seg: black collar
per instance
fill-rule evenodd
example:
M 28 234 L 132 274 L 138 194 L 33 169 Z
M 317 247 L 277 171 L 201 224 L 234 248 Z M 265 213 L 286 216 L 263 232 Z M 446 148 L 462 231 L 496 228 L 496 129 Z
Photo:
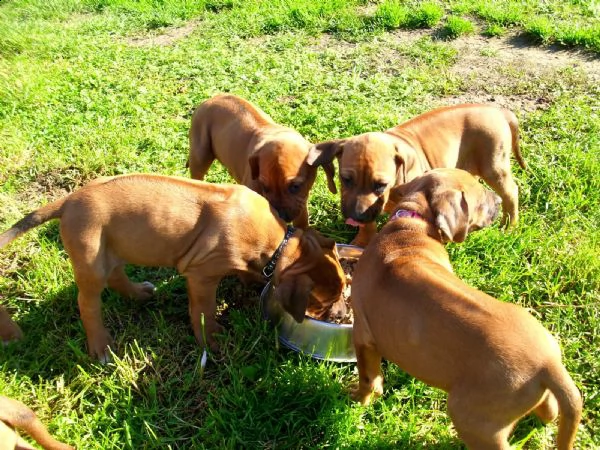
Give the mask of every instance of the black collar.
M 273 254 L 270 260 L 263 269 L 262 273 L 268 280 L 272 277 L 275 270 L 275 266 L 289 239 L 295 231 L 294 227 L 288 224 L 286 233 L 282 241 L 278 247 Z

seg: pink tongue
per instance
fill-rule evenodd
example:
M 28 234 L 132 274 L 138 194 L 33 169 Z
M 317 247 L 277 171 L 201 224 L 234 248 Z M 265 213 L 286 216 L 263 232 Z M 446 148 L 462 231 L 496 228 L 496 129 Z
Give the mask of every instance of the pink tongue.
M 351 218 L 348 218 L 345 223 L 352 226 L 358 227 L 362 227 L 365 225 L 363 224 L 358 222 Z

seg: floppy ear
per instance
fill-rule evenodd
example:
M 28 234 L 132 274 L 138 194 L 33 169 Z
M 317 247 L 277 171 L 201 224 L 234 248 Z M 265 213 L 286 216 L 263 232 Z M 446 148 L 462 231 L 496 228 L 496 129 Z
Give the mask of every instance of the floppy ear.
M 396 147 L 397 152 L 395 156 L 396 170 L 396 183 L 403 184 L 407 182 L 406 169 L 406 163 L 404 158 L 398 150 L 398 147 Z
M 452 189 L 439 194 L 433 192 L 430 203 L 436 225 L 441 235 L 444 242 L 450 241 L 455 242 L 463 242 L 467 235 L 468 229 L 469 213 L 468 204 L 462 191 L 456 189 Z
M 308 165 L 313 166 L 319 166 L 331 163 L 335 157 L 342 153 L 345 139 L 339 139 L 335 140 L 327 141 L 316 144 L 309 149 L 307 160 Z
M 301 323 L 304 319 L 309 297 L 314 284 L 308 275 L 304 274 L 286 277 L 275 289 L 275 298 L 289 314 L 293 317 L 296 322 Z
M 322 165 L 323 168 L 327 178 L 327 186 L 331 193 L 336 194 L 337 192 L 337 188 L 335 182 L 335 168 L 333 162 L 329 162 L 331 163 L 326 163 Z
M 326 237 L 316 230 L 312 229 L 306 230 L 305 237 L 308 239 L 314 238 L 317 242 L 320 247 L 326 249 L 332 250 L 335 248 L 336 244 L 334 239 Z M 306 245 L 307 251 L 308 249 L 308 245 Z M 310 250 L 313 251 L 315 250 Z
M 258 152 L 254 152 L 250 157 L 248 161 L 250 166 L 252 179 L 255 180 L 259 177 L 259 157 Z

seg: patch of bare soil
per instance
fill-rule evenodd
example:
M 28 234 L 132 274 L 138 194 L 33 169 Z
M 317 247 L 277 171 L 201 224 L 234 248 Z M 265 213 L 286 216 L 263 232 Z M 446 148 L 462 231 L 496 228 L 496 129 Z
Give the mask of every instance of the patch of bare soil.
M 559 47 L 542 47 L 530 44 L 528 40 L 518 35 L 514 35 L 502 38 L 487 38 L 480 36 L 471 36 L 458 39 L 449 44 L 458 51 L 458 59 L 450 71 L 463 79 L 464 94 L 443 99 L 446 104 L 477 102 L 492 103 L 515 110 L 530 111 L 547 107 L 553 100 L 554 91 L 560 90 L 560 83 L 573 84 L 600 84 L 600 58 L 582 51 L 566 50 Z
M 436 106 L 463 103 L 492 103 L 514 110 L 531 111 L 548 107 L 561 84 L 600 84 L 600 56 L 580 50 L 565 49 L 558 46 L 543 47 L 535 44 L 517 33 L 499 38 L 487 38 L 480 35 L 465 36 L 451 41 L 440 40 L 433 30 L 399 30 L 376 38 L 375 42 L 356 44 L 340 41 L 328 35 L 323 35 L 311 49 L 316 52 L 335 52 L 338 57 L 352 58 L 359 46 L 370 47 L 376 52 L 372 62 L 376 70 L 393 73 L 408 65 L 418 64 L 419 57 L 414 46 L 419 40 L 429 38 L 438 43 L 443 43 L 456 50 L 456 62 L 449 68 L 447 76 L 460 80 L 462 94 L 429 100 Z
M 149 36 L 127 38 L 126 42 L 130 45 L 136 47 L 167 46 L 172 45 L 177 41 L 186 37 L 193 33 L 200 24 L 200 20 L 193 20 L 180 27 L 171 27 L 162 29 L 160 34 Z

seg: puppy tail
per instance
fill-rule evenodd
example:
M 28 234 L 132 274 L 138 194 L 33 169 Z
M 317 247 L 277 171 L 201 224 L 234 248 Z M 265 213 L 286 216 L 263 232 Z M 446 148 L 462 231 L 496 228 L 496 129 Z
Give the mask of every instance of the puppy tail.
M 48 204 L 30 213 L 11 227 L 11 228 L 0 235 L 0 248 L 2 248 L 29 230 L 42 224 L 50 220 L 58 218 L 62 215 L 62 208 L 67 197 L 63 198 Z
M 547 387 L 557 400 L 559 408 L 559 423 L 557 439 L 557 448 L 560 450 L 569 450 L 573 449 L 576 434 L 579 423 L 581 419 L 583 401 L 580 393 L 566 369 L 560 362 L 552 366 L 543 376 L 543 384 Z
M 0 419 L 11 426 L 25 430 L 29 435 L 45 449 L 50 450 L 73 450 L 73 447 L 56 440 L 49 433 L 45 427 L 32 410 L 19 401 L 2 396 L 0 396 Z
M 519 126 L 518 119 L 512 111 L 508 110 L 504 110 L 505 116 L 511 130 L 512 140 L 512 150 L 515 158 L 523 170 L 527 170 L 527 165 L 520 151 L 519 142 Z

